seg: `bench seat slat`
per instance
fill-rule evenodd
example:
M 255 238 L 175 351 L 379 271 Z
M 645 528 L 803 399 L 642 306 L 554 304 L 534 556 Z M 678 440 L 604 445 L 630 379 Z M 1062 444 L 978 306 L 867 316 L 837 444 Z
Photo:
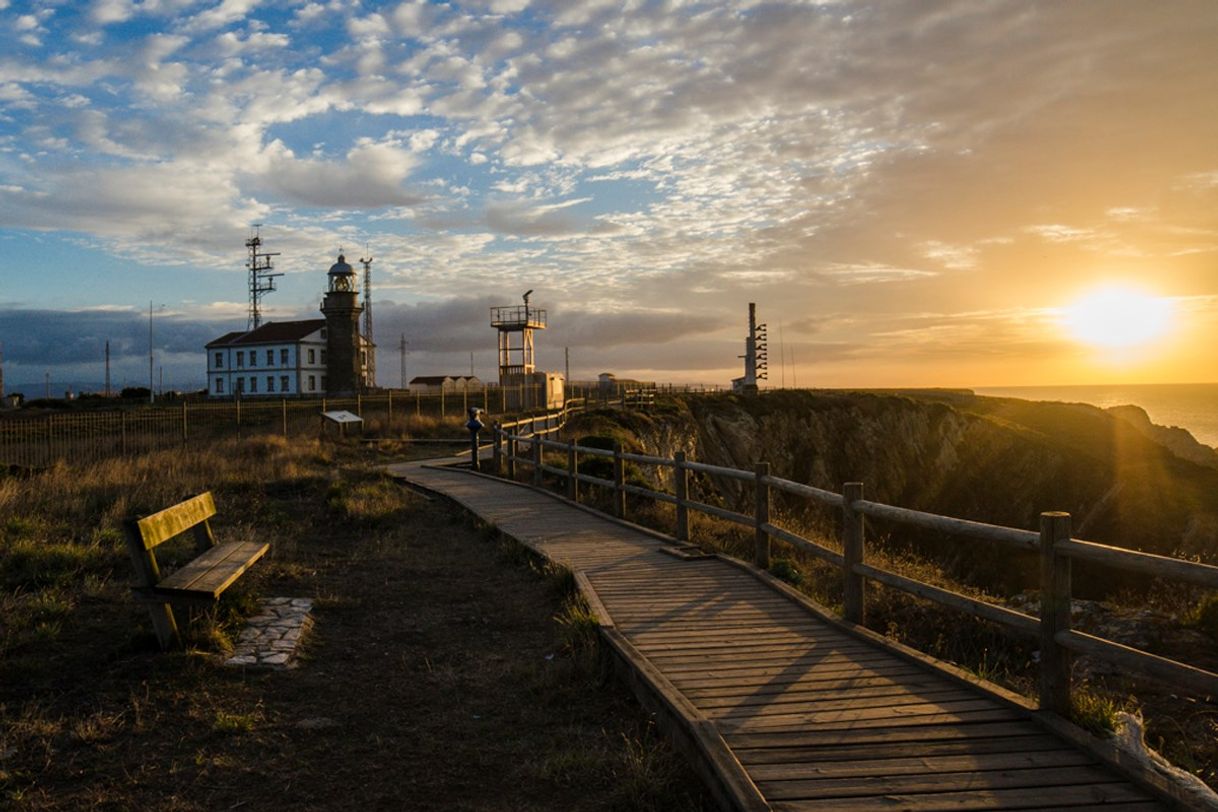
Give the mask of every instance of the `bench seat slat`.
M 209 598 L 214 600 L 269 549 L 269 543 L 247 542 L 231 542 L 214 546 L 176 572 L 162 580 L 150 591 L 154 594 L 170 598 L 177 596 L 189 599 Z

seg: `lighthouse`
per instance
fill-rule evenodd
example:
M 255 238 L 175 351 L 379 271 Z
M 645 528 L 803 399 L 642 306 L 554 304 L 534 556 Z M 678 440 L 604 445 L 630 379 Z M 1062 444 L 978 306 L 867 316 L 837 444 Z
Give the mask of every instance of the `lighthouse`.
M 362 390 L 363 384 L 359 318 L 363 310 L 359 302 L 355 271 L 341 253 L 328 272 L 328 288 L 321 306 L 321 311 L 325 318 L 327 353 L 326 363 L 327 377 L 326 391 L 336 395 L 353 394 Z

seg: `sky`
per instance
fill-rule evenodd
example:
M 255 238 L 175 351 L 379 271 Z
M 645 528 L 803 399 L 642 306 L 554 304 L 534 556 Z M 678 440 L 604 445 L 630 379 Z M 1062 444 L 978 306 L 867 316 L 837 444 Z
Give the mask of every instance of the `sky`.
M 102 381 L 104 342 L 110 341 L 115 385 L 147 383 L 150 320 L 154 356 L 168 389 L 203 386 L 206 342 L 247 323 L 246 241 L 256 224 L 283 277 L 263 301 L 267 321 L 314 317 L 335 255 L 373 256 L 373 319 L 381 384 L 399 384 L 401 336 L 408 342 L 407 377 L 468 371 L 493 380 L 496 342 L 487 308 L 517 302 L 528 288 L 552 326 L 538 337 L 538 365 L 561 371 L 568 347 L 573 379 L 609 372 L 657 381 L 723 383 L 740 374 L 750 301 L 770 330 L 769 386 L 991 386 L 1218 381 L 1218 3 L 1202 2 L 767 2 L 492 0 L 450 3 L 259 0 L 99 0 L 75 2 L 0 0 L 0 328 L 6 383 Z

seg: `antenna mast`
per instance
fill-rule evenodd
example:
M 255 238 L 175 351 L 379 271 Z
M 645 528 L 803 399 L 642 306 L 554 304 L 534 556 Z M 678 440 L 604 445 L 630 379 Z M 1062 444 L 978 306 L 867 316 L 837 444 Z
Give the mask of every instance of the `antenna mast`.
M 279 252 L 268 253 L 258 251 L 262 244 L 260 233 L 261 224 L 254 224 L 255 235 L 244 242 L 250 253 L 246 265 L 249 270 L 249 304 L 247 330 L 257 329 L 261 323 L 261 299 L 264 294 L 276 290 L 275 279 L 283 275 L 282 273 L 269 273 L 273 268 L 271 257 L 280 255 Z
M 368 386 L 376 386 L 375 357 L 371 300 L 371 267 L 373 260 L 372 254 L 368 250 L 368 257 L 358 259 L 364 269 L 364 330 L 365 338 L 368 344 L 367 369 Z

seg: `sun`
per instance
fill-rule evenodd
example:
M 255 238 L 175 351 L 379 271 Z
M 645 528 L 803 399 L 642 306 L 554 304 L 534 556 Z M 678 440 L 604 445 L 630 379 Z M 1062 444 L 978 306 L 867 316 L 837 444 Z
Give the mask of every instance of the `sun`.
M 1173 308 L 1170 300 L 1131 288 L 1114 286 L 1100 289 L 1087 294 L 1065 309 L 1064 325 L 1078 341 L 1100 348 L 1117 349 L 1138 347 L 1149 343 L 1165 334 L 1170 327 Z

